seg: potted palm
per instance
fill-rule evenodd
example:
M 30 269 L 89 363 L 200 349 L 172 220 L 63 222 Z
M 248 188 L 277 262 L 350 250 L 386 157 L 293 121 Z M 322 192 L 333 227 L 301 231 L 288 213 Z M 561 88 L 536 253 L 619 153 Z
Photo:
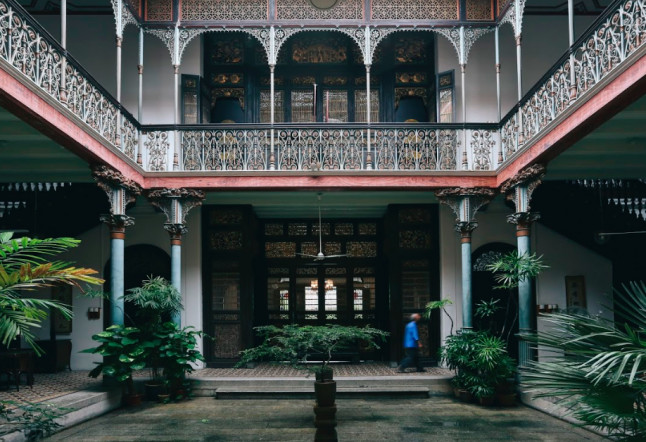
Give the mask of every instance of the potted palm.
M 336 440 L 335 419 L 336 408 L 335 404 L 336 383 L 333 379 L 333 371 L 330 363 L 335 352 L 357 346 L 359 342 L 370 348 L 379 348 L 378 341 L 383 341 L 389 333 L 369 327 L 357 327 L 334 325 L 310 326 L 287 325 L 281 328 L 274 326 L 255 327 L 256 332 L 264 340 L 259 346 L 240 352 L 240 360 L 235 367 L 242 367 L 254 361 L 270 361 L 288 364 L 296 368 L 309 370 L 315 374 L 315 392 L 316 404 L 314 408 L 316 432 L 315 440 Z M 313 361 L 320 357 L 321 361 Z
M 161 370 L 163 365 L 160 359 L 160 347 L 163 343 L 159 333 L 166 336 L 163 320 L 171 318 L 182 310 L 182 298 L 178 290 L 165 278 L 149 276 L 149 278 L 143 281 L 140 287 L 130 289 L 123 295 L 124 301 L 136 306 L 135 320 L 141 331 L 141 339 L 151 343 L 152 350 L 148 352 L 148 357 L 146 363 L 151 372 L 151 379 L 144 384 L 147 400 L 157 400 L 159 394 L 163 394 L 164 382 Z
M 99 346 L 83 350 L 80 353 L 100 354 L 104 358 L 88 375 L 95 378 L 103 374 L 113 378 L 124 386 L 125 390 L 124 401 L 127 405 L 138 405 L 141 401 L 142 395 L 137 393 L 132 376 L 134 371 L 143 369 L 152 347 L 151 341 L 142 340 L 140 329 L 133 327 L 126 327 L 122 325 L 112 325 L 104 331 L 92 336 L 93 340 L 99 342 Z

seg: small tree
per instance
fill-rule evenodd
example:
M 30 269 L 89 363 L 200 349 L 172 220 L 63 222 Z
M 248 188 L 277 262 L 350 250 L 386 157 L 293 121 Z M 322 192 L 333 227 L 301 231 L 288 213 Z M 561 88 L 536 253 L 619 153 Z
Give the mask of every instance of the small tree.
M 425 308 L 424 317 L 430 319 L 433 310 L 437 309 L 441 309 L 449 319 L 451 324 L 450 331 L 449 335 L 453 335 L 453 331 L 454 323 L 452 318 L 446 309 L 446 306 L 453 304 L 451 300 L 447 299 L 444 299 L 436 301 L 432 301 L 426 304 Z
M 255 327 L 256 332 L 264 339 L 259 346 L 240 352 L 241 359 L 236 366 L 241 367 L 252 361 L 270 361 L 288 364 L 296 368 L 309 370 L 315 372 L 318 376 L 331 372 L 330 363 L 334 352 L 349 348 L 355 345 L 360 341 L 367 344 L 369 348 L 379 348 L 377 341 L 383 341 L 389 333 L 369 327 L 356 327 L 336 325 L 310 326 L 287 325 L 281 328 L 274 326 Z M 321 364 L 310 364 L 314 355 L 323 355 L 323 360 Z

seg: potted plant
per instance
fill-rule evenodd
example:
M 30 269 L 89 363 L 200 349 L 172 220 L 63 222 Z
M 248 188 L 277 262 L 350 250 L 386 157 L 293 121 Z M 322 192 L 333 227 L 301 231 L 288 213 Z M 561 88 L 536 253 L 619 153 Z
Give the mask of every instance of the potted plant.
M 186 379 L 186 375 L 194 371 L 194 363 L 205 360 L 202 354 L 197 350 L 198 344 L 198 338 L 204 336 L 203 332 L 195 330 L 192 326 L 182 328 L 173 322 L 167 322 L 162 324 L 155 333 L 155 340 L 160 342 L 159 347 L 156 348 L 158 361 L 163 370 L 164 384 L 168 389 L 169 398 L 178 400 L 187 397 L 190 388 L 190 384 Z
M 82 350 L 81 353 L 99 354 L 104 358 L 88 375 L 95 378 L 102 374 L 109 376 L 124 385 L 126 392 L 124 400 L 127 405 L 136 405 L 141 402 L 142 395 L 137 394 L 132 377 L 133 371 L 144 369 L 152 345 L 150 341 L 141 340 L 141 332 L 138 328 L 119 325 L 112 325 L 104 331 L 92 336 L 92 339 L 100 343 L 97 347 Z
M 130 289 L 123 295 L 124 301 L 132 304 L 137 307 L 134 319 L 141 331 L 141 339 L 151 342 L 153 348 L 148 353 L 147 365 L 151 371 L 151 379 L 144 384 L 147 400 L 157 400 L 159 394 L 164 393 L 164 382 L 161 371 L 162 365 L 160 358 L 160 348 L 162 341 L 158 335 L 164 319 L 170 319 L 182 310 L 182 298 L 178 290 L 165 278 L 149 276 L 146 280 L 142 281 L 142 286 Z M 165 330 L 161 333 L 165 335 Z
M 515 369 L 513 360 L 507 353 L 505 341 L 484 331 L 463 330 L 454 335 L 449 336 L 441 350 L 441 359 L 450 368 L 457 372 L 451 383 L 456 390 L 456 396 L 463 400 L 469 400 L 475 396 L 482 404 L 492 403 L 496 389 L 512 375 Z
M 315 440 L 336 440 L 335 399 L 336 383 L 333 379 L 333 371 L 330 363 L 335 352 L 355 346 L 360 342 L 373 348 L 379 348 L 377 341 L 383 341 L 388 333 L 374 328 L 333 325 L 313 326 L 287 325 L 281 328 L 274 326 L 255 327 L 256 332 L 264 340 L 259 346 L 242 351 L 241 358 L 236 367 L 241 367 L 253 361 L 270 361 L 288 364 L 296 368 L 309 370 L 315 374 L 315 391 L 316 403 L 314 410 L 316 416 L 315 423 L 316 429 Z M 314 357 L 322 357 L 321 362 L 312 363 Z

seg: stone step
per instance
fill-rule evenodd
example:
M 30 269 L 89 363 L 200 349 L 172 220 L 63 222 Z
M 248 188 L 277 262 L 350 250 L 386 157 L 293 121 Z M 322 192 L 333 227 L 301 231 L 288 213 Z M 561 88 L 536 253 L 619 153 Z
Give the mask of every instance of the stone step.
M 193 378 L 192 395 L 197 396 L 202 396 L 222 398 L 229 397 L 233 398 L 286 397 L 313 396 L 314 384 L 314 378 Z M 340 378 L 336 379 L 338 396 L 383 395 L 387 396 L 402 395 L 421 397 L 452 395 L 452 389 L 449 383 L 450 377 L 428 376 L 394 376 L 373 378 L 366 377 Z

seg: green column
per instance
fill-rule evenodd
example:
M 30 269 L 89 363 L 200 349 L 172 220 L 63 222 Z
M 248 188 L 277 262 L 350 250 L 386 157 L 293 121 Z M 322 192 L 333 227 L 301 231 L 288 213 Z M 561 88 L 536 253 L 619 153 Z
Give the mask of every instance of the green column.
M 111 272 L 110 277 L 110 316 L 112 324 L 124 325 L 124 302 L 123 298 L 124 292 L 124 256 L 125 228 L 113 227 L 111 231 L 111 247 L 110 268 Z
M 171 283 L 181 294 L 181 254 L 182 250 L 181 243 L 181 233 L 175 234 L 171 233 Z M 172 321 L 179 326 L 181 326 L 181 312 L 177 312 L 172 316 Z

